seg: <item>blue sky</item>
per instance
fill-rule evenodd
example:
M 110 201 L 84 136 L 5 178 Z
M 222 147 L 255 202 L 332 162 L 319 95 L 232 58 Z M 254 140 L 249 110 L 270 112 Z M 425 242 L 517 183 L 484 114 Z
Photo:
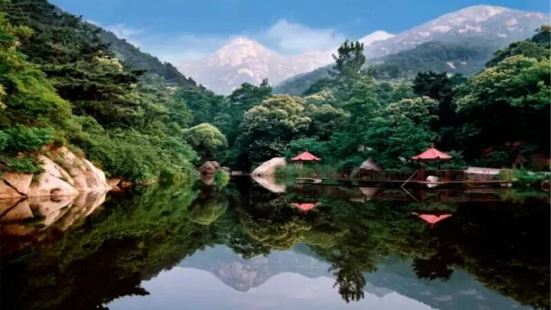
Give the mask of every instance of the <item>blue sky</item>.
M 69 0 L 50 0 L 51 2 L 76 15 L 82 15 L 88 20 L 110 29 L 143 49 L 165 60 L 190 59 L 200 57 L 217 49 L 231 38 L 237 36 L 245 36 L 253 38 L 278 52 L 290 54 L 332 48 L 346 38 L 356 39 L 378 29 L 393 33 L 397 33 L 422 23 L 445 13 L 476 4 L 490 4 L 531 11 L 549 13 L 550 9 L 548 0 L 394 0 L 223 0 Z M 310 43 L 302 46 L 295 44 L 298 38 Z

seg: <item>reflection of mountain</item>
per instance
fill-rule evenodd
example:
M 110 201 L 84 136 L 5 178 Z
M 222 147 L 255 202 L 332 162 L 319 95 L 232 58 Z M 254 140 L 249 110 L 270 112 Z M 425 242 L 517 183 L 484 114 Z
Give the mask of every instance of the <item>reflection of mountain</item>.
M 519 304 L 486 288 L 466 272 L 456 269 L 448 281 L 436 280 L 430 281 L 417 278 L 409 261 L 392 258 L 388 258 L 377 265 L 378 271 L 365 274 L 367 283 L 363 290 L 371 295 L 384 296 L 393 292 L 416 300 L 435 308 L 444 309 L 519 309 Z M 227 247 L 218 245 L 198 252 L 181 262 L 179 266 L 204 270 L 210 272 L 227 285 L 239 291 L 245 292 L 255 287 L 261 286 L 273 276 L 287 272 L 300 274 L 310 278 L 325 277 L 334 277 L 329 271 L 330 264 L 321 260 L 304 245 L 300 245 L 288 251 L 274 251 L 266 256 L 258 256 L 251 259 L 244 259 Z
M 327 272 L 329 267 L 329 263 L 321 262 L 316 258 L 294 251 L 274 251 L 267 256 L 257 256 L 247 260 L 235 253 L 230 248 L 220 245 L 215 246 L 198 252 L 180 263 L 180 267 L 190 267 L 209 271 L 229 286 L 240 291 L 247 291 L 262 284 L 275 275 L 285 272 L 297 273 L 312 278 L 331 275 Z

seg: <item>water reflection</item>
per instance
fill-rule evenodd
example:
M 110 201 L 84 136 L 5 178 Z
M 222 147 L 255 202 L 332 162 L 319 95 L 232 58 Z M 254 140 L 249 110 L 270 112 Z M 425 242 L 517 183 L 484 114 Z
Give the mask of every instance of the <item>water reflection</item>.
M 503 192 L 463 192 L 437 191 L 412 193 L 414 197 L 394 189 L 306 186 L 287 187 L 286 192 L 271 192 L 244 179 L 223 190 L 203 185 L 186 188 L 148 188 L 133 193 L 112 195 L 103 205 L 101 212 L 93 212 L 104 198 L 91 197 L 51 206 L 28 202 L 32 213 L 51 214 L 38 221 L 30 219 L 25 205 L 11 218 L 26 223 L 18 227 L 31 227 L 25 238 L 10 232 L 11 220 L 2 223 L 2 252 L 1 273 L 2 309 L 84 309 L 102 306 L 115 309 L 204 307 L 241 308 L 363 308 L 367 306 L 383 309 L 434 307 L 444 309 L 482 308 L 499 309 L 517 308 L 522 305 L 539 308 L 549 308 L 549 204 L 538 195 Z M 418 214 L 451 215 L 433 226 L 418 218 Z M 306 213 L 292 204 L 316 202 Z

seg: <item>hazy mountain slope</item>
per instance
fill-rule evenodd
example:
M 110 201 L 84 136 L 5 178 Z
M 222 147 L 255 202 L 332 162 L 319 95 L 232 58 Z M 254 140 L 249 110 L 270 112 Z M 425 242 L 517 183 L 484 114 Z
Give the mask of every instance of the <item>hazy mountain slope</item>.
M 328 65 L 306 73 L 300 74 L 283 81 L 279 84 L 273 87 L 273 92 L 276 94 L 281 94 L 300 95 L 303 93 L 315 82 L 321 79 L 329 76 L 329 72 L 334 65 Z
M 482 44 L 473 44 L 469 42 L 459 43 L 448 43 L 433 41 L 421 44 L 410 50 L 403 51 L 377 59 L 371 61 L 367 71 L 377 79 L 388 79 L 411 78 L 421 71 L 445 72 L 467 74 L 472 74 L 480 70 L 489 59 L 491 58 L 495 51 L 492 47 Z

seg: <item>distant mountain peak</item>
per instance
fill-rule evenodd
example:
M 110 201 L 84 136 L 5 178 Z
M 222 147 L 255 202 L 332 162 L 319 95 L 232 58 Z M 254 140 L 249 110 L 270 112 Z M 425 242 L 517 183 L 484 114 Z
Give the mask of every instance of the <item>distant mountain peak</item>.
M 524 39 L 531 36 L 534 30 L 542 24 L 548 22 L 546 16 L 541 13 L 521 11 L 498 6 L 486 5 L 475 5 L 445 14 L 427 22 L 398 34 L 386 40 L 375 42 L 366 48 L 366 54 L 373 59 L 411 49 L 421 44 L 432 41 L 453 42 L 472 41 L 475 39 L 497 48 L 502 47 L 513 41 Z
M 382 30 L 377 30 L 359 39 L 360 42 L 364 44 L 364 46 L 368 46 L 375 42 L 385 40 L 394 37 L 394 34 L 392 34 Z
M 258 42 L 252 39 L 242 36 L 237 36 L 239 37 L 235 37 L 226 43 L 224 46 L 220 48 L 220 50 L 232 48 L 247 48 L 262 49 L 266 49 L 265 47 Z
M 182 62 L 178 67 L 180 71 L 194 77 L 197 81 L 220 94 L 227 94 L 244 83 L 259 84 L 264 78 L 268 78 L 271 84 L 275 84 L 291 76 L 301 73 L 310 71 L 320 66 L 329 64 L 332 60 L 330 52 L 320 53 L 314 52 L 301 55 L 283 55 L 264 46 L 255 40 L 241 36 L 230 39 L 226 44 L 210 55 L 198 60 Z

